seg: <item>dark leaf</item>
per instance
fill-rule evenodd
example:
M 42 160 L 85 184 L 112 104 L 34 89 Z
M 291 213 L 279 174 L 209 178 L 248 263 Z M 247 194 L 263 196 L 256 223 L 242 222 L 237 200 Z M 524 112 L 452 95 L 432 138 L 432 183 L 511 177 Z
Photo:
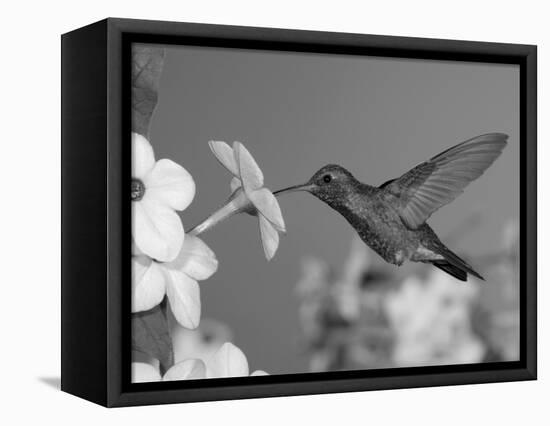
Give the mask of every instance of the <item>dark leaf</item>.
M 162 372 L 164 372 L 174 364 L 173 355 L 173 348 L 170 334 L 169 333 L 169 325 L 164 311 L 166 304 L 162 303 L 149 311 L 132 314 L 132 350 L 142 353 L 159 360 Z
M 164 61 L 164 49 L 157 47 L 151 47 L 140 45 L 134 45 L 132 51 L 132 131 L 143 135 L 148 138 L 151 117 L 157 104 L 159 83 Z
M 158 91 L 164 60 L 164 49 L 139 45 L 134 45 L 132 52 L 132 131 L 143 135 L 148 138 L 149 134 L 150 122 L 158 100 Z M 164 303 L 149 311 L 132 314 L 132 350 L 137 354 L 142 354 L 144 359 L 150 357 L 159 360 L 162 373 L 173 365 L 173 348 L 167 319 L 164 311 L 166 304 Z

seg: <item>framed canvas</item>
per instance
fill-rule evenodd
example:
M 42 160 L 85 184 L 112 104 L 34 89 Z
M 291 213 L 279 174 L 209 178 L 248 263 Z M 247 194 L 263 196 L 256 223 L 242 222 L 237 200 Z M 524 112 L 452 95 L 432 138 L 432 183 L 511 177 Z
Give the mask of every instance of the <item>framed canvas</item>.
M 536 379 L 536 46 L 118 19 L 108 19 L 62 35 L 62 390 L 106 406 L 120 406 L 525 380 Z

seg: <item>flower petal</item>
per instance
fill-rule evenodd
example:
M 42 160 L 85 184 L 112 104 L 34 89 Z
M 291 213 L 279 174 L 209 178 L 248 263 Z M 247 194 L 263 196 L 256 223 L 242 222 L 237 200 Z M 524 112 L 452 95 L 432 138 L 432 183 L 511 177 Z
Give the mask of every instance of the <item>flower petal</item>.
M 133 256 L 140 256 L 145 254 L 137 247 L 137 246 L 134 240 L 134 238 L 132 238 L 131 252 Z
M 233 177 L 230 183 L 231 192 L 233 193 L 234 192 L 239 188 L 242 186 L 241 180 L 239 178 Z
M 187 208 L 194 198 L 196 189 L 194 180 L 190 174 L 183 167 L 172 161 L 167 159 L 163 159 L 158 161 L 150 172 L 144 177 L 143 181 L 145 185 L 147 195 L 176 210 L 183 210 Z
M 177 363 L 170 368 L 165 374 L 163 378 L 164 381 L 191 380 L 194 379 L 202 379 L 206 378 L 206 367 L 203 361 L 198 359 L 189 359 L 182 362 Z
M 195 329 L 199 325 L 201 312 L 200 291 L 198 283 L 193 279 L 184 273 L 173 269 L 163 268 L 167 277 L 166 292 L 173 314 L 178 323 L 184 327 L 191 329 Z
M 249 372 L 248 362 L 243 352 L 237 347 L 230 342 L 226 342 L 216 351 L 207 364 L 207 377 L 212 378 L 227 377 L 248 376 Z
M 145 137 L 136 133 L 132 133 L 132 177 L 142 179 L 153 167 L 155 163 L 154 151 L 151 145 Z
M 132 259 L 132 313 L 150 310 L 162 302 L 165 294 L 165 278 L 158 264 L 146 256 L 134 256 Z
M 263 376 L 268 375 L 270 374 L 262 370 L 256 370 L 250 374 L 252 375 L 250 376 Z
M 285 232 L 285 224 L 279 204 L 275 196 L 267 188 L 261 188 L 261 189 L 249 192 L 247 195 L 258 211 L 267 219 L 281 232 Z
M 279 236 L 277 231 L 273 225 L 262 215 L 258 215 L 261 239 L 265 255 L 268 261 L 272 259 L 274 255 L 277 250 L 279 243 Z
M 174 210 L 157 202 L 146 195 L 140 202 L 132 202 L 132 210 L 133 216 L 132 231 L 135 243 L 139 249 L 145 254 L 158 261 L 165 262 L 173 260 L 178 254 L 182 246 L 185 234 L 180 218 Z
M 209 141 L 209 146 L 211 150 L 219 162 L 231 173 L 236 177 L 239 177 L 239 172 L 237 162 L 233 150 L 226 142 L 220 141 Z
M 156 368 L 149 364 L 141 362 L 132 362 L 132 383 L 159 382 L 161 378 L 160 374 Z
M 263 173 L 248 150 L 244 146 L 242 143 L 236 141 L 233 145 L 233 148 L 239 169 L 239 175 L 246 193 L 262 187 L 264 180 Z
M 195 280 L 205 280 L 215 273 L 218 267 L 218 262 L 214 252 L 198 237 L 191 235 L 186 235 L 182 248 L 179 254 L 175 260 L 165 265 L 169 269 L 174 269 L 185 273 Z

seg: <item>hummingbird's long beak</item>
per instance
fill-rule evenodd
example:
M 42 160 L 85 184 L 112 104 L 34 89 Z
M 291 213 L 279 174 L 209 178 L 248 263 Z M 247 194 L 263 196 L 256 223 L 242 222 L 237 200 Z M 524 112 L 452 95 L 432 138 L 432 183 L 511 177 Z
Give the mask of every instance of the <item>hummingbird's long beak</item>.
M 274 195 L 279 195 L 283 193 L 293 192 L 302 191 L 308 191 L 308 192 L 313 188 L 312 184 L 308 182 L 308 183 L 293 186 L 289 187 L 273 192 Z

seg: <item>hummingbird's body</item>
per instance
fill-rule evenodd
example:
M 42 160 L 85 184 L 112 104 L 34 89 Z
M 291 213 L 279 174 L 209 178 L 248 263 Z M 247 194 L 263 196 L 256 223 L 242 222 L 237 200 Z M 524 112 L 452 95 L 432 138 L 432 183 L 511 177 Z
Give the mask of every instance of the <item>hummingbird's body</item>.
M 492 133 L 471 139 L 447 150 L 414 168 L 400 177 L 387 182 L 378 187 L 367 185 L 358 181 L 349 171 L 338 165 L 329 165 L 322 168 L 305 184 L 289 188 L 278 192 L 301 190 L 308 191 L 337 211 L 351 224 L 363 241 L 387 262 L 399 266 L 408 260 L 416 262 L 430 263 L 463 281 L 467 281 L 467 273 L 483 279 L 472 267 L 446 247 L 425 220 L 436 210 L 451 201 L 463 191 L 464 187 L 483 173 L 500 154 L 506 144 L 507 134 Z
M 341 214 L 354 228 L 364 242 L 387 262 L 399 266 L 407 260 L 419 261 L 431 261 L 444 258 L 439 254 L 433 251 L 431 247 L 441 244 L 434 231 L 425 223 L 417 229 L 409 229 L 404 223 L 394 207 L 382 189 L 361 183 L 354 178 L 346 188 L 346 194 L 337 193 L 336 197 L 332 196 L 320 198 Z

